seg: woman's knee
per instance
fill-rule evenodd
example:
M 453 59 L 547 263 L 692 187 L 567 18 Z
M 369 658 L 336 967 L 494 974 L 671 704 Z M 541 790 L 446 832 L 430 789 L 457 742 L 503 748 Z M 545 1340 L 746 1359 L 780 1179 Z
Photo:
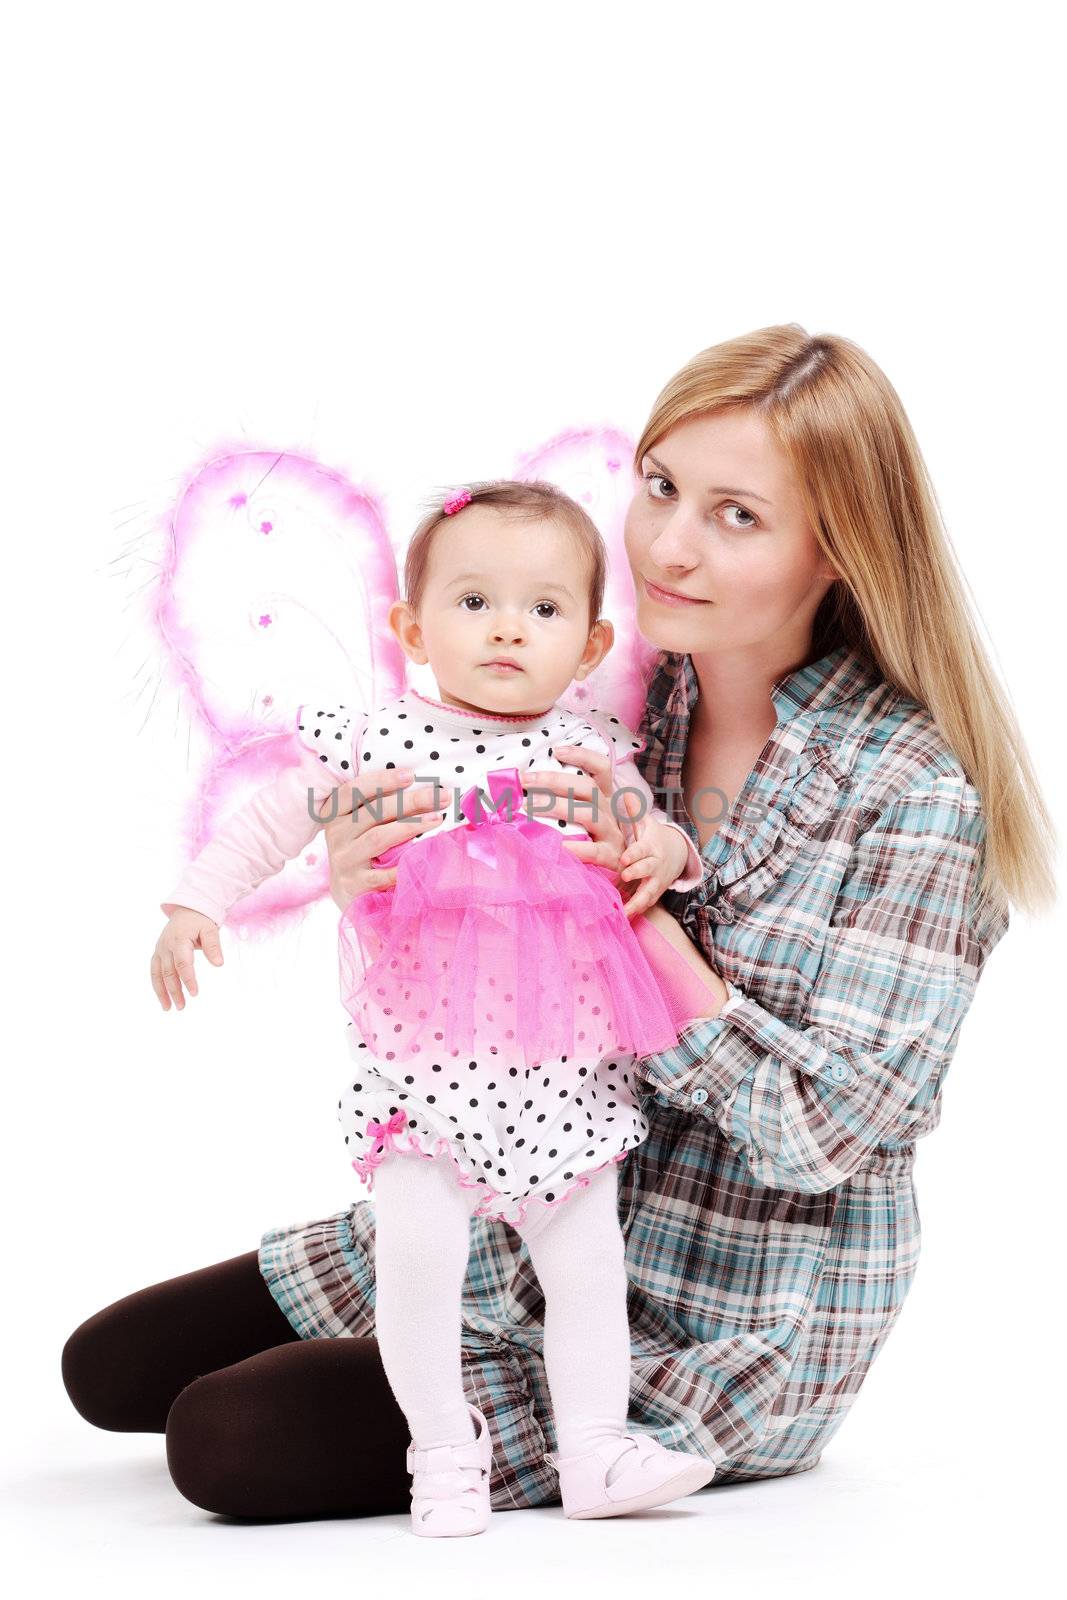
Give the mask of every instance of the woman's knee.
M 318 1375 L 319 1355 L 329 1359 L 336 1341 L 325 1340 L 275 1348 L 197 1377 L 180 1391 L 170 1408 L 166 1423 L 166 1457 L 170 1475 L 179 1492 L 194 1505 L 217 1514 L 242 1517 L 270 1517 L 285 1513 L 290 1503 L 289 1478 L 316 1429 L 312 1419 L 321 1415 L 323 1397 L 340 1387 L 341 1374 Z M 321 1449 L 329 1450 L 321 1421 L 317 1433 Z M 350 1386 L 359 1393 L 358 1381 Z
M 251 1251 L 135 1291 L 92 1315 L 71 1334 L 62 1351 L 61 1368 L 64 1385 L 74 1407 L 90 1424 L 114 1431 L 164 1432 L 169 1405 L 187 1384 L 201 1374 L 229 1364 L 259 1349 L 298 1339 L 258 1271 L 258 1252 Z
M 389 1388 L 375 1340 L 363 1339 L 315 1339 L 274 1348 L 197 1378 L 183 1389 L 170 1408 L 166 1429 L 166 1458 L 174 1485 L 185 1498 L 203 1510 L 226 1516 L 291 1520 L 300 1516 L 357 1515 L 398 1510 L 406 1503 L 410 1486 L 404 1458 L 408 1437 L 406 1421 Z
M 183 1497 L 204 1510 L 223 1515 L 248 1516 L 250 1480 L 260 1459 L 259 1449 L 265 1418 L 252 1416 L 235 1403 L 234 1385 L 228 1371 L 205 1373 L 185 1387 L 171 1405 L 166 1422 L 166 1459 L 172 1481 Z
M 127 1321 L 120 1302 L 102 1309 L 79 1325 L 65 1342 L 61 1354 L 61 1375 L 68 1397 L 80 1415 L 93 1426 L 110 1431 L 131 1432 L 163 1432 L 166 1414 L 159 1415 L 159 1407 L 146 1402 L 145 1388 L 142 1382 L 143 1356 L 136 1339 L 130 1339 Z

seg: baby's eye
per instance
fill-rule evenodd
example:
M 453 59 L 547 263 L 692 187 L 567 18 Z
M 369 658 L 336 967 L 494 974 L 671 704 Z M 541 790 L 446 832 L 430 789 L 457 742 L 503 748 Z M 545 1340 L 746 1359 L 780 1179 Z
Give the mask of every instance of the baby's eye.
M 462 597 L 459 603 L 470 612 L 477 615 L 477 610 L 485 605 L 484 598 L 476 593 L 471 593 Z M 535 611 L 542 612 L 546 607 L 551 614 L 556 614 L 558 609 L 553 602 L 540 602 L 535 607 Z M 471 607 L 467 606 L 467 601 L 474 601 L 478 603 L 477 607 Z
M 654 493 L 651 488 L 651 484 L 655 481 L 666 485 L 669 490 L 673 491 L 674 485 L 662 473 L 653 472 L 644 474 L 645 480 L 650 486 L 649 492 L 652 499 L 662 499 L 666 496 L 662 494 Z

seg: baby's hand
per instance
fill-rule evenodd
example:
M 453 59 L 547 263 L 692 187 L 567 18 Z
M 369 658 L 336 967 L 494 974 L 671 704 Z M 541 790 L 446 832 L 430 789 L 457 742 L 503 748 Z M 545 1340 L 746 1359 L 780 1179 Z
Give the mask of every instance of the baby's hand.
M 684 870 L 689 857 L 686 843 L 679 830 L 664 824 L 649 814 L 634 823 L 634 840 L 620 856 L 620 883 L 643 879 L 624 899 L 626 915 L 630 919 L 645 912 L 659 900 L 662 894 Z
M 184 1008 L 183 981 L 191 996 L 195 996 L 198 992 L 194 968 L 194 951 L 198 946 L 215 966 L 224 964 L 218 926 L 211 918 L 190 908 L 180 907 L 171 914 L 158 940 L 151 964 L 152 985 L 164 1011 L 171 1009 L 171 999 L 179 1010 Z

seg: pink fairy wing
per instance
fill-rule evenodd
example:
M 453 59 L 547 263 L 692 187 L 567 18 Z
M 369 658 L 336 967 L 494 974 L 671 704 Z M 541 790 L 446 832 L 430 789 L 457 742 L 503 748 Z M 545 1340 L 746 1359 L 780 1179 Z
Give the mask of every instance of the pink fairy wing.
M 387 623 L 388 608 L 399 596 L 395 559 L 377 500 L 314 461 L 283 452 L 256 452 L 227 455 L 204 466 L 192 479 L 173 510 L 171 562 L 160 578 L 156 616 L 168 654 L 198 715 L 223 747 L 242 743 L 251 733 L 290 731 L 299 700 L 323 695 L 365 709 L 406 685 L 405 658 Z
M 582 714 L 596 706 L 636 728 L 643 714 L 647 687 L 658 653 L 637 631 L 635 594 L 624 541 L 625 514 L 633 492 L 633 441 L 621 431 L 605 427 L 565 430 L 534 451 L 520 458 L 514 475 L 521 480 L 543 479 L 558 486 L 584 507 L 600 531 L 608 551 L 608 573 L 602 614 L 614 625 L 615 642 L 599 666 L 584 681 L 572 683 L 560 699 L 567 708 Z
M 163 666 L 178 687 L 207 749 L 203 768 L 183 826 L 187 856 L 199 852 L 221 820 L 282 770 L 306 758 L 298 729 L 302 706 L 349 708 L 354 740 L 372 708 L 400 696 L 410 684 L 406 659 L 387 622 L 389 608 L 399 596 L 396 561 L 377 498 L 311 458 L 286 451 L 226 450 L 193 472 L 167 519 L 168 549 L 154 586 L 152 618 L 161 641 Z M 635 599 L 623 538 L 624 515 L 632 492 L 632 441 L 618 429 L 568 429 L 519 459 L 515 476 L 553 481 L 587 509 L 605 540 L 609 557 L 604 613 L 615 626 L 615 644 L 596 672 L 560 697 L 569 709 L 638 726 L 657 653 L 637 632 Z M 273 929 L 281 919 L 327 893 L 326 849 L 317 839 L 310 849 L 233 906 L 227 921 L 249 932 Z M 329 770 L 341 782 L 345 771 L 343 758 Z
M 405 692 L 407 661 L 387 622 L 389 608 L 399 596 L 396 561 L 377 499 L 313 460 L 282 451 L 250 451 L 225 454 L 195 471 L 169 517 L 169 552 L 158 581 L 154 614 L 168 667 L 206 739 L 208 756 L 185 820 L 185 841 L 189 857 L 202 848 L 223 816 L 239 807 L 251 793 L 299 759 L 298 708 L 319 695 L 323 706 L 344 700 L 356 719 L 375 705 Z M 273 927 L 280 918 L 322 896 L 327 888 L 326 846 L 318 844 L 235 905 L 227 922 L 250 929 Z

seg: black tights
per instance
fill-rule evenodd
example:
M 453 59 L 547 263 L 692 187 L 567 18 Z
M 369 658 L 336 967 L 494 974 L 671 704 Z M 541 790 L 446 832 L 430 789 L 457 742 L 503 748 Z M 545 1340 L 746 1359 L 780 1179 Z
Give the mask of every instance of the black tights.
M 203 1509 L 231 1516 L 279 1519 L 397 1513 L 410 1505 L 410 1480 L 405 1464 L 409 1427 L 390 1389 L 374 1338 L 299 1338 L 272 1297 L 259 1270 L 256 1250 L 144 1288 L 100 1310 L 75 1330 L 62 1349 L 62 1374 L 67 1393 L 80 1415 L 96 1426 L 113 1431 L 165 1433 L 168 1468 L 180 1493 Z

